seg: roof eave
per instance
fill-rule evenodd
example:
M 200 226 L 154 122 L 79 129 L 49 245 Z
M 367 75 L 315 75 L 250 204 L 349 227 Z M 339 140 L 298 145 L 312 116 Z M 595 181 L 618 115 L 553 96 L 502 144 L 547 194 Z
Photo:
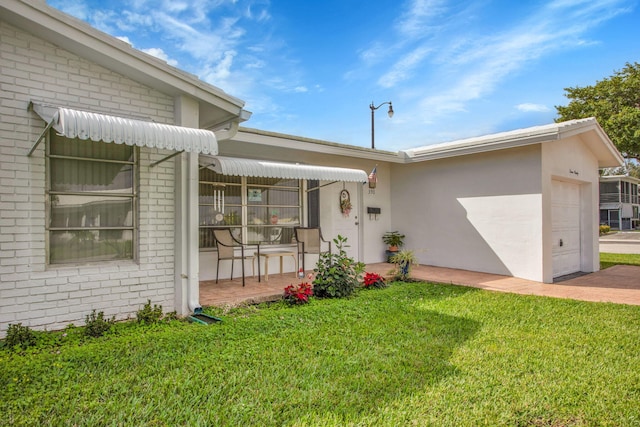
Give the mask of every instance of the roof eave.
M 418 150 L 407 150 L 400 152 L 404 155 L 406 162 L 416 162 L 441 159 L 460 156 L 494 151 L 525 146 L 544 142 L 557 139 L 559 135 L 557 131 L 536 134 L 524 135 L 517 138 L 500 138 L 493 140 L 485 140 L 474 143 L 457 145 L 453 144 L 439 148 L 425 149 L 422 153 Z
M 598 159 L 598 168 L 605 168 L 624 166 L 624 158 L 606 133 L 599 124 L 596 119 L 592 117 L 587 119 L 577 120 L 569 125 L 561 128 L 559 134 L 561 138 L 566 138 L 571 136 L 580 135 L 583 140 Z

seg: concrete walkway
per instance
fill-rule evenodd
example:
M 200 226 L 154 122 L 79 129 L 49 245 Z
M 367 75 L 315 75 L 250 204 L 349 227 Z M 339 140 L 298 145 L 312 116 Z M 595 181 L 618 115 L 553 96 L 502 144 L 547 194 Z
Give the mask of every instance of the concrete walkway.
M 429 266 L 418 266 L 413 268 L 411 276 L 426 281 L 469 286 L 486 290 L 553 297 L 598 302 L 610 302 L 623 304 L 640 305 L 640 267 L 619 265 L 598 272 L 587 274 L 552 284 L 547 284 L 511 277 L 484 273 Z
M 432 282 L 469 286 L 486 290 L 599 302 L 608 302 L 635 305 L 640 305 L 640 267 L 619 265 L 594 273 L 587 274 L 552 284 L 548 284 L 499 275 L 447 268 L 420 265 L 413 268 L 410 277 Z M 200 303 L 204 305 L 224 306 L 275 300 L 281 298 L 285 286 L 299 281 L 293 272 L 282 275 L 269 275 L 269 282 L 258 282 L 257 278 L 246 278 L 246 287 L 242 287 L 241 279 L 222 280 L 217 284 L 213 281 L 200 281 Z M 385 275 L 391 270 L 391 265 L 386 263 L 368 264 L 366 271 Z

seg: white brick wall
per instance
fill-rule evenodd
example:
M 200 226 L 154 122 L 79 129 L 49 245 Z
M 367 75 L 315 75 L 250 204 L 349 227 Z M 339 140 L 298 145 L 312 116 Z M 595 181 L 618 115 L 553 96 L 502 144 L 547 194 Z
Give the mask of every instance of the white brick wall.
M 45 175 L 44 143 L 29 158 L 26 154 L 46 124 L 27 108 L 29 101 L 37 101 L 75 108 L 172 124 L 174 120 L 173 98 L 85 60 L 7 24 L 0 21 L 0 338 L 5 335 L 9 324 L 20 322 L 35 329 L 59 329 L 70 323 L 80 325 L 93 309 L 121 319 L 133 316 L 149 298 L 168 312 L 174 310 L 174 178 L 174 161 L 168 161 L 150 169 L 149 164 L 171 153 L 144 148 L 140 150 L 139 189 L 139 255 L 137 261 L 109 262 L 91 265 L 51 266 L 46 264 L 45 225 Z

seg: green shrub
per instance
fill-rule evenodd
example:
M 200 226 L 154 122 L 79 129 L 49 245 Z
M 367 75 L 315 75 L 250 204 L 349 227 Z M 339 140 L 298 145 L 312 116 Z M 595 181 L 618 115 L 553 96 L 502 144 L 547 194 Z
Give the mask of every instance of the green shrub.
M 5 343 L 6 347 L 12 350 L 18 348 L 23 350 L 36 344 L 36 337 L 34 333 L 28 326 L 24 326 L 20 323 L 15 324 L 9 324 Z
M 97 338 L 102 336 L 106 332 L 110 330 L 112 326 L 115 322 L 115 316 L 110 320 L 105 320 L 104 314 L 101 310 L 97 315 L 94 309 L 91 314 L 86 316 L 84 334 L 85 332 L 85 336 Z
M 163 320 L 168 322 L 173 321 L 178 319 L 178 316 L 177 311 L 174 310 L 174 311 L 166 313 L 163 318 Z
M 599 234 L 602 235 L 609 233 L 611 229 L 609 225 L 600 225 L 599 228 Z
M 390 262 L 394 264 L 394 268 L 391 273 L 395 280 L 404 281 L 409 281 L 409 278 L 412 266 L 418 265 L 416 256 L 413 251 L 409 250 L 402 250 L 390 258 Z
M 137 312 L 136 316 L 139 323 L 145 324 L 149 324 L 158 323 L 162 319 L 163 313 L 161 305 L 153 305 L 153 309 L 151 306 L 151 300 L 148 300 L 144 307 Z
M 348 257 L 344 248 L 348 239 L 339 235 L 333 241 L 339 253 L 322 253 L 319 258 L 316 268 L 314 269 L 315 275 L 313 282 L 313 295 L 319 298 L 336 298 L 345 297 L 351 295 L 359 285 L 360 277 L 364 270 L 365 264 L 360 262 L 355 262 L 352 258 Z

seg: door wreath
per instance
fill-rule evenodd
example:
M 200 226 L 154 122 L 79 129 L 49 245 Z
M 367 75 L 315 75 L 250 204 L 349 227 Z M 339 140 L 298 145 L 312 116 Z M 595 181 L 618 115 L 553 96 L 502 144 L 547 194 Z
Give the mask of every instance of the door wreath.
M 349 192 L 345 189 L 343 189 L 340 193 L 340 210 L 344 217 L 349 217 L 350 212 L 352 208 L 352 205 L 350 200 L 350 196 Z

